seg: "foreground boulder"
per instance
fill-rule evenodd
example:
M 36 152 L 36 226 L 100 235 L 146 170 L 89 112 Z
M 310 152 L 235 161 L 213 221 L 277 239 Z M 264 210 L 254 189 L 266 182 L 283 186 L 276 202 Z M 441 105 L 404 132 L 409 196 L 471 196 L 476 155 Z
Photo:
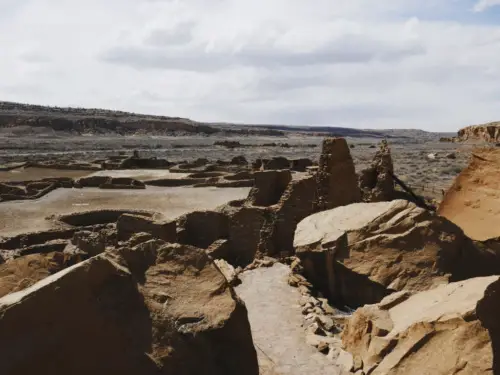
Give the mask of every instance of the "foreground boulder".
M 52 374 L 171 374 L 192 375 L 199 374 L 228 375 L 233 374 L 258 375 L 258 366 L 245 307 L 238 299 L 222 274 L 202 250 L 187 246 L 170 244 L 159 246 L 159 239 L 152 242 L 121 249 L 110 255 L 102 254 L 53 275 L 23 291 L 0 298 L 0 344 L 3 349 L 0 354 L 0 373 L 15 375 L 35 373 Z
M 498 320 L 500 312 L 500 302 L 498 298 L 500 291 L 499 276 L 481 277 L 442 286 L 412 295 L 402 292 L 389 296 L 377 305 L 368 305 L 356 311 L 343 331 L 342 340 L 345 349 L 353 355 L 349 370 L 357 371 L 362 370 L 364 374 L 383 375 L 459 374 L 467 375 L 498 374 L 499 368 L 498 362 L 500 331 Z
M 486 249 L 478 249 L 461 229 L 449 221 L 415 205 L 405 200 L 396 200 L 391 202 L 369 203 L 358 203 L 315 214 L 300 222 L 295 233 L 294 245 L 297 256 L 301 259 L 307 278 L 337 303 L 353 307 L 378 302 L 385 296 L 395 291 L 405 290 L 420 291 L 429 289 L 441 284 L 477 276 L 500 274 L 500 263 L 497 254 Z
M 69 254 L 61 252 L 53 252 L 46 254 L 32 254 L 13 259 L 0 265 L 0 298 L 8 294 L 22 290 L 53 274 L 58 272 L 65 268 L 75 264 L 81 261 L 81 256 L 76 254 Z
M 343 138 L 326 138 L 323 142 L 318 171 L 316 175 L 317 179 L 317 189 L 315 207 L 315 211 L 321 211 L 361 201 L 361 195 L 359 190 L 355 168 L 346 140 Z
M 361 171 L 359 179 L 359 184 L 362 194 L 363 201 L 370 202 L 391 201 L 395 196 L 394 182 L 392 178 L 393 170 L 393 164 L 390 149 L 386 141 L 385 140 L 381 142 L 379 151 L 375 155 L 370 167 Z
M 500 209 L 500 197 L 497 192 L 500 188 L 500 181 L 497 174 L 500 169 L 500 149 L 484 149 L 474 151 L 472 158 L 468 166 L 461 172 L 443 198 L 438 210 L 439 214 L 447 218 L 461 227 L 468 236 L 475 240 L 483 241 L 500 236 L 500 219 L 498 213 Z

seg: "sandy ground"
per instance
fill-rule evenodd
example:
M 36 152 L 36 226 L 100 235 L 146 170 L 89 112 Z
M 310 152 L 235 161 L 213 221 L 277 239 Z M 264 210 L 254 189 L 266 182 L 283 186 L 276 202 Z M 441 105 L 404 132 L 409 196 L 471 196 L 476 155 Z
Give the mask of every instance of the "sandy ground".
M 144 181 L 148 180 L 157 179 L 179 179 L 187 177 L 190 174 L 186 173 L 171 173 L 167 170 L 149 169 L 127 169 L 123 170 L 105 170 L 92 173 L 91 176 L 99 176 L 122 177 L 128 177 L 133 178 Z
M 75 189 L 58 189 L 37 200 L 29 201 L 13 201 L 0 204 L 0 234 L 5 237 L 22 233 L 51 229 L 55 224 L 45 218 L 51 215 L 102 209 L 134 209 L 149 210 L 161 213 L 166 218 L 172 219 L 188 212 L 196 210 L 213 209 L 231 200 L 242 199 L 248 195 L 250 188 L 219 188 L 209 187 L 205 188 L 175 187 L 164 188 L 160 187 L 149 187 L 144 190 L 103 190 L 95 188 Z
M 297 289 L 289 286 L 286 280 L 290 268 L 281 264 L 275 264 L 272 268 L 260 268 L 245 272 L 239 276 L 243 283 L 236 288 L 237 293 L 242 299 L 246 305 L 251 326 L 253 339 L 258 353 L 260 371 L 260 375 L 302 375 L 306 374 L 323 375 L 337 375 L 342 374 L 337 365 L 306 342 L 306 333 L 301 326 L 303 319 L 299 302 L 300 294 Z
M 78 170 L 61 170 L 57 169 L 35 168 L 20 168 L 9 171 L 0 171 L 0 181 L 13 181 L 36 180 L 52 177 L 70 177 L 75 178 L 84 176 L 89 175 L 92 171 Z

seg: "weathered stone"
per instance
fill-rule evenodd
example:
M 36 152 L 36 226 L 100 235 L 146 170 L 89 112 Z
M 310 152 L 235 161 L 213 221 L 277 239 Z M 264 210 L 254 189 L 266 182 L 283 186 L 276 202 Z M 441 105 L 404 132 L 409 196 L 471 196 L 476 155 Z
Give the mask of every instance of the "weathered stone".
M 379 305 L 368 305 L 355 312 L 344 331 L 342 337 L 344 348 L 356 357 L 354 369 L 361 365 L 364 372 L 374 375 L 466 374 L 471 375 L 496 373 L 498 369 L 497 361 L 493 358 L 498 352 L 498 340 L 500 332 L 498 321 L 500 306 L 497 295 L 500 290 L 499 276 L 490 277 L 476 278 L 440 286 L 434 289 L 417 293 L 388 309 L 380 309 Z
M 227 222 L 227 237 L 230 250 L 228 256 L 224 259 L 235 266 L 240 266 L 244 267 L 252 263 L 257 252 L 261 229 L 263 224 L 266 213 L 266 209 L 261 207 L 232 207 L 228 204 L 219 209 L 221 213 L 225 215 Z
M 294 159 L 290 160 L 291 166 L 290 164 L 290 169 L 295 171 L 304 172 L 308 169 L 307 168 L 313 165 L 313 163 L 310 159 L 306 158 L 303 158 L 299 159 Z
M 0 265 L 0 297 L 15 292 L 20 291 L 57 272 L 81 261 L 81 257 L 77 255 L 64 254 L 61 252 L 53 252 L 48 254 L 33 254 L 13 259 Z
M 381 142 L 379 150 L 375 155 L 370 167 L 361 171 L 359 181 L 359 186 L 361 190 L 363 202 L 369 202 L 391 201 L 395 196 L 394 182 L 391 175 L 393 172 L 393 164 L 390 149 L 386 141 L 385 140 Z
M 313 176 L 295 180 L 290 182 L 278 203 L 273 207 L 267 216 L 262 228 L 259 246 L 259 252 L 263 254 L 275 255 L 281 252 L 294 253 L 293 242 L 294 233 L 298 223 L 313 212 L 313 204 L 315 196 L 316 181 Z
M 290 162 L 287 158 L 279 156 L 275 157 L 263 164 L 264 170 L 279 170 L 290 169 Z
M 228 217 L 222 213 L 214 211 L 195 211 L 182 216 L 177 221 L 177 229 L 178 239 L 180 243 L 187 244 L 201 248 L 206 249 L 217 240 L 228 238 L 229 232 L 229 224 Z
M 352 203 L 359 202 L 361 197 L 354 165 L 349 149 L 344 138 L 326 138 L 323 142 L 318 171 L 316 175 L 317 181 L 317 191 L 315 205 L 314 204 L 315 211 L 321 211 Z
M 106 246 L 106 242 L 104 237 L 98 232 L 80 231 L 75 233 L 71 242 L 78 248 L 90 256 L 94 256 L 104 252 Z
M 263 171 L 254 173 L 255 182 L 254 186 L 250 192 L 247 201 L 248 204 L 256 206 L 270 206 L 277 203 L 286 189 L 288 184 L 291 180 L 291 174 L 289 170 L 283 170 L 279 171 Z
M 124 214 L 118 218 L 116 228 L 117 226 L 117 237 L 119 241 L 125 241 L 131 238 L 136 233 L 142 232 L 151 234 L 155 238 L 163 240 L 167 242 L 176 242 L 177 238 L 175 221 L 167 221 L 155 220 L 152 218 L 138 215 Z
M 385 296 L 395 291 L 406 290 L 417 291 L 429 289 L 441 284 L 472 277 L 496 274 L 500 273 L 500 262 L 496 254 L 476 247 L 456 225 L 403 199 L 390 202 L 368 203 L 358 203 L 315 214 L 302 221 L 297 228 L 294 241 L 296 253 L 301 259 L 308 280 L 337 303 L 355 307 L 370 303 L 377 303 Z
M 27 289 L 4 297 L 0 299 L 0 347 L 0 373 L 15 375 L 34 373 L 57 374 L 171 374 L 190 375 L 194 374 L 225 375 L 235 374 L 258 375 L 257 357 L 253 345 L 245 307 L 235 296 L 223 275 L 208 259 L 203 250 L 181 245 L 167 245 L 157 250 L 156 255 L 143 260 L 146 269 L 120 266 L 102 254 L 49 277 Z M 136 270 L 131 273 L 127 268 Z
M 228 239 L 220 239 L 218 240 L 217 240 L 208 247 L 206 251 L 208 255 L 212 257 L 214 259 L 227 259 L 230 257 L 231 247 Z

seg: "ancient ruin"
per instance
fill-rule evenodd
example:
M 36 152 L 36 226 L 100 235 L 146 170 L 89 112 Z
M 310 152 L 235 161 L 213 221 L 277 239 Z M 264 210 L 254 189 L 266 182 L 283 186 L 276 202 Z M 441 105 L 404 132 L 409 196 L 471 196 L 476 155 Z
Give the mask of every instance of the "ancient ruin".
M 385 375 L 422 374 L 498 374 L 498 290 L 500 270 L 500 242 L 494 225 L 482 227 L 485 219 L 495 223 L 497 152 L 493 150 L 476 151 L 471 162 L 444 197 L 438 213 L 428 209 L 424 199 L 397 177 L 389 140 L 380 142 L 363 165 L 355 164 L 352 154 L 358 149 L 341 137 L 324 138 L 316 158 L 276 154 L 251 158 L 241 153 L 241 149 L 260 149 L 265 143 L 248 145 L 228 140 L 212 143 L 226 158 L 195 157 L 176 161 L 129 151 L 79 162 L 73 171 L 70 164 L 48 160 L 36 163 L 37 168 L 55 171 L 53 176 L 40 179 L 10 179 L 0 183 L 0 212 L 5 213 L 0 241 L 0 347 L 0 373 L 19 375 L 35 372 L 57 374 L 242 374 L 246 375 L 327 374 Z M 27 162 L 8 171 L 35 168 Z M 275 143 L 274 147 L 285 150 L 291 147 Z

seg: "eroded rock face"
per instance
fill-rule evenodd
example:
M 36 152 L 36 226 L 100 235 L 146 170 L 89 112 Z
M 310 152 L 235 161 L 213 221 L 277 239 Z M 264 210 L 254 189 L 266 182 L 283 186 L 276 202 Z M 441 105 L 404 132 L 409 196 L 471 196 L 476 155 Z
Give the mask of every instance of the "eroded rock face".
M 32 254 L 9 260 L 9 261 L 0 265 L 0 298 L 10 293 L 17 292 L 26 288 L 49 276 L 81 261 L 82 257 L 77 254 L 69 254 L 61 252 L 53 252 L 46 254 Z
M 500 142 L 500 122 L 494 122 L 481 125 L 470 126 L 463 128 L 458 131 L 458 140 L 461 141 L 473 140 L 478 141 L 495 142 Z
M 357 310 L 349 321 L 342 335 L 343 345 L 353 355 L 356 362 L 362 365 L 362 370 L 373 375 L 461 374 L 468 375 L 486 374 L 490 375 L 498 373 L 498 348 L 500 303 L 497 296 L 500 289 L 499 276 L 475 278 L 442 286 L 412 295 L 399 293 L 389 296 L 377 305 L 369 305 Z
M 487 250 L 479 249 L 456 225 L 403 199 L 390 202 L 352 204 L 312 215 L 300 222 L 295 233 L 294 244 L 297 256 L 301 259 L 307 278 L 327 295 L 338 303 L 354 307 L 369 303 L 375 303 L 391 292 L 403 290 L 422 291 L 450 281 L 500 273 L 500 263 L 497 255 Z
M 321 211 L 361 201 L 361 196 L 357 181 L 354 164 L 347 143 L 344 138 L 326 138 L 323 142 L 322 150 L 319 163 L 319 168 L 317 174 L 317 196 L 315 204 L 315 211 Z
M 0 344 L 3 349 L 0 355 L 0 372 L 13 375 L 33 373 L 70 374 L 170 374 L 193 375 L 197 374 L 230 375 L 235 374 L 258 375 L 258 366 L 245 307 L 238 299 L 222 274 L 202 250 L 189 246 L 157 242 L 156 245 L 119 249 L 114 254 L 97 256 L 49 277 L 25 290 L 0 298 Z
M 362 200 L 366 202 L 372 202 L 389 201 L 394 199 L 395 194 L 394 183 L 391 174 L 393 171 L 393 164 L 390 149 L 386 141 L 385 140 L 381 142 L 379 151 L 375 155 L 370 167 L 361 171 L 359 179 L 359 185 L 362 195 Z
M 438 213 L 461 227 L 468 236 L 475 240 L 483 241 L 495 238 L 500 236 L 500 222 L 498 213 L 500 209 L 500 198 L 498 194 L 500 187 L 500 181 L 498 177 L 498 173 L 500 166 L 500 149 L 476 149 L 473 153 L 470 163 L 457 177 L 452 186 L 446 193 L 438 209 Z

